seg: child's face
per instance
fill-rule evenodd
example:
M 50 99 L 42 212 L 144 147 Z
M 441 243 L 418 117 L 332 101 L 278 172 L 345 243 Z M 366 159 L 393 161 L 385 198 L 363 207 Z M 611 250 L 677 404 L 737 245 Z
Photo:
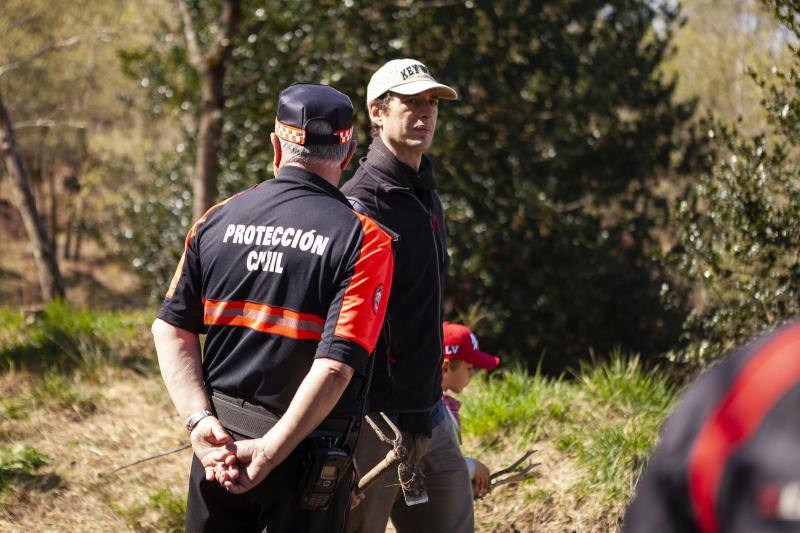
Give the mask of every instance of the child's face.
M 450 361 L 443 371 L 443 388 L 460 394 L 468 384 L 475 370 L 473 365 L 462 360 Z

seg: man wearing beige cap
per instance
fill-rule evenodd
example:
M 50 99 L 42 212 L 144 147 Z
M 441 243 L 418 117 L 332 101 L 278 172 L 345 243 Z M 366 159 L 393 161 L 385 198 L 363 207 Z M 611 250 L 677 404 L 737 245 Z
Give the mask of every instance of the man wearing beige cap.
M 391 293 L 383 329 L 376 348 L 375 368 L 369 399 L 371 416 L 389 436 L 393 433 L 377 413 L 385 412 L 403 433 L 403 442 L 423 479 L 426 490 L 417 493 L 401 486 L 396 469 L 386 473 L 365 492 L 365 500 L 352 512 L 349 532 L 384 532 L 389 516 L 398 532 L 460 533 L 474 531 L 472 496 L 468 472 L 457 441 L 452 421 L 441 401 L 442 305 L 443 279 L 450 261 L 447 247 L 443 205 L 436 191 L 437 185 L 430 160 L 424 155 L 432 143 L 437 123 L 439 100 L 456 100 L 457 92 L 436 80 L 428 67 L 415 59 L 398 59 L 386 63 L 372 76 L 367 89 L 367 102 L 374 138 L 355 175 L 343 188 L 355 209 L 373 218 L 399 235 Z M 363 473 L 384 458 L 389 448 L 365 425 L 356 453 L 357 464 Z

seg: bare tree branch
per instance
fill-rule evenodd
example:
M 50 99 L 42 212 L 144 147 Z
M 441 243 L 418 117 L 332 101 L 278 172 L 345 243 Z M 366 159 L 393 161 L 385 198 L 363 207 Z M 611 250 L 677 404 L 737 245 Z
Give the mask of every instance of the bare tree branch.
M 400 0 L 392 3 L 391 6 L 402 9 L 409 9 L 413 8 L 418 9 L 424 9 L 443 8 L 463 5 L 464 4 L 463 0 L 432 0 L 426 1 L 404 0 Z M 377 13 L 380 8 L 378 4 L 373 4 L 359 10 L 359 14 L 363 16 Z
M 61 128 L 84 129 L 88 129 L 88 123 L 83 121 L 77 121 L 71 120 L 63 122 L 60 122 L 49 119 L 40 118 L 33 120 L 15 122 L 13 127 L 14 131 L 29 128 Z
M 4 65 L 0 65 L 0 77 L 9 72 L 18 69 L 51 52 L 71 47 L 76 45 L 85 40 L 96 37 L 104 41 L 110 41 L 112 33 L 102 31 L 94 33 L 82 35 L 77 35 L 69 38 L 61 42 L 46 46 L 38 50 L 26 59 L 12 62 Z
M 204 60 L 200 48 L 192 18 L 185 0 L 177 0 L 183 23 L 184 31 L 184 35 L 186 42 L 190 62 L 198 71 L 203 72 Z
M 240 13 L 239 1 L 234 2 L 226 1 L 222 7 L 221 20 L 223 29 L 217 35 L 206 58 L 207 68 L 212 69 L 216 68 L 219 63 L 227 59 L 228 50 L 232 45 L 233 38 L 237 31 Z

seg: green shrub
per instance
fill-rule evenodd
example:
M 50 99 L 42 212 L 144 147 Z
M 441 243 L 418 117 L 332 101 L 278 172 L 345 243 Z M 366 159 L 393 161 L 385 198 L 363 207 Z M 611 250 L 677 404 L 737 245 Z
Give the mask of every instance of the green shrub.
M 20 444 L 10 447 L 6 447 L 0 448 L 0 493 L 5 492 L 19 480 L 30 476 L 38 469 L 48 464 L 52 461 L 48 456 L 36 450 L 35 448 Z
M 718 154 L 710 171 L 691 183 L 675 203 L 673 224 L 677 229 L 676 244 L 671 255 L 685 284 L 696 289 L 697 306 L 684 323 L 684 338 L 689 347 L 672 353 L 674 359 L 696 365 L 704 365 L 760 332 L 778 325 L 789 317 L 800 315 L 800 182 L 797 177 L 800 164 L 800 49 L 794 45 L 800 35 L 800 5 L 786 0 L 764 0 L 786 29 L 787 54 L 793 64 L 783 71 L 774 66 L 771 74 L 751 73 L 752 78 L 761 87 L 768 124 L 760 134 L 749 137 L 738 133 L 736 126 L 710 121 L 705 128 Z

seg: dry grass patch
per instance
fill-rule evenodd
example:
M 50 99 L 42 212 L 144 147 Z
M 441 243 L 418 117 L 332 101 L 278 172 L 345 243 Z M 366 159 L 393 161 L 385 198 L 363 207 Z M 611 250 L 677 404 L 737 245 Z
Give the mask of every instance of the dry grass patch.
M 2 420 L 4 433 L 26 435 L 24 443 L 54 459 L 37 473 L 40 479 L 51 479 L 47 487 L 32 481 L 18 484 L 5 496 L 0 516 L 0 531 L 106 531 L 130 529 L 141 531 L 164 531 L 174 524 L 176 511 L 182 528 L 184 498 L 191 451 L 186 451 L 134 467 L 110 476 L 106 475 L 117 466 L 184 443 L 186 438 L 158 377 L 138 375 L 129 371 L 120 370 L 108 374 L 108 379 L 82 385 L 97 396 L 101 409 L 79 416 L 64 407 L 41 407 L 33 410 L 25 420 Z

